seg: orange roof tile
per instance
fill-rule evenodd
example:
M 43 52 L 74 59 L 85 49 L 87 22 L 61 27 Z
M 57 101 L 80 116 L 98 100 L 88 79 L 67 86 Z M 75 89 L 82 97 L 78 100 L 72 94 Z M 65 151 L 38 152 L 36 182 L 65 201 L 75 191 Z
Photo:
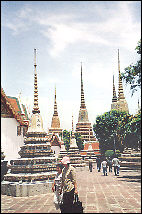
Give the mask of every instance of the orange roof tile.
M 21 111 L 21 110 L 18 99 L 15 97 L 13 97 L 7 96 L 8 100 L 11 104 L 13 108 L 14 108 L 16 112 L 20 113 Z
M 21 111 L 19 103 L 17 98 L 13 97 L 10 97 L 6 96 L 5 92 L 4 91 L 2 87 L 1 90 L 1 99 L 2 97 L 4 101 L 6 105 L 7 105 L 11 112 L 13 116 L 20 124 L 21 125 L 27 125 L 25 126 L 29 125 L 23 121 L 23 119 L 20 114 Z

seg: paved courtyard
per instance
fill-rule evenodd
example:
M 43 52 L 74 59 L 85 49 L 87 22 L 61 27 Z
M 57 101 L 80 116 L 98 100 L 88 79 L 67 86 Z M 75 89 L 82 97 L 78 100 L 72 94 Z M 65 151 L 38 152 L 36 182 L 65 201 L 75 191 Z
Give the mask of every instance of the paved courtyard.
M 80 200 L 83 201 L 84 213 L 141 213 L 141 171 L 139 170 L 128 171 L 122 170 L 119 176 L 114 176 L 114 173 L 108 173 L 108 176 L 103 176 L 103 172 L 97 172 L 96 165 L 94 170 L 93 168 L 93 172 L 89 172 L 88 167 L 83 170 L 85 171 L 77 171 L 77 180 L 79 195 Z M 55 209 L 53 202 L 54 193 L 48 193 L 46 194 L 42 194 L 37 196 L 23 197 L 14 197 L 3 195 L 1 197 L 1 213 L 60 213 L 60 211 Z

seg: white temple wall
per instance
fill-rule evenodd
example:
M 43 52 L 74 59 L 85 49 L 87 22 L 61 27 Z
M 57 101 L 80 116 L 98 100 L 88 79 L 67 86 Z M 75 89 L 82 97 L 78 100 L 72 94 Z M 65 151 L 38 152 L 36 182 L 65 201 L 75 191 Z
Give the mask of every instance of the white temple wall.
M 13 118 L 1 118 L 1 148 L 4 153 L 5 157 L 4 161 L 5 160 L 7 160 L 9 164 L 10 162 L 10 160 L 15 159 L 20 157 L 18 153 L 20 151 L 20 147 L 24 145 L 23 128 L 22 126 L 22 128 L 21 135 L 17 136 L 17 126 L 21 125 L 15 120 L 17 119 Z
M 58 156 L 60 152 L 60 147 L 58 146 L 51 146 L 51 150 L 52 149 L 54 154 L 56 155 L 54 156 Z

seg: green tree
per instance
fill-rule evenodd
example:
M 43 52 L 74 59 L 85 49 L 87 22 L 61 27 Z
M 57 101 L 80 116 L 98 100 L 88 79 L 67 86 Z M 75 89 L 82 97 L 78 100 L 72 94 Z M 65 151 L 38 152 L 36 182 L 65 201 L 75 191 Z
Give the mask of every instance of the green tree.
M 65 146 L 65 148 L 68 152 L 70 145 L 70 132 L 66 130 L 64 130 L 63 133 L 63 139 Z
M 78 145 L 79 150 L 83 150 L 84 148 L 83 142 L 82 139 L 81 134 L 76 132 L 75 135 L 76 141 L 77 147 Z
M 141 38 L 140 41 L 138 43 L 136 48 L 135 49 L 140 56 L 140 60 L 138 60 L 136 64 L 132 64 L 129 66 L 125 68 L 125 72 L 121 74 L 121 78 L 127 83 L 125 84 L 129 84 L 131 85 L 130 88 L 132 90 L 132 94 L 133 96 L 134 92 L 138 90 L 138 88 L 141 89 Z
M 124 114 L 122 119 L 123 120 L 119 121 L 118 132 L 117 130 L 119 140 L 121 143 L 121 147 L 122 145 L 123 149 L 127 147 L 131 147 L 131 140 L 132 142 L 134 141 L 131 131 L 130 132 L 131 126 L 131 122 L 133 118 L 133 115 L 131 115 L 127 113 L 125 114 Z
M 123 150 L 122 139 L 123 139 L 124 131 L 125 130 L 120 129 L 120 124 L 123 119 L 124 115 L 126 117 L 124 122 L 127 123 L 127 120 L 130 115 L 129 114 L 125 112 L 121 112 L 116 110 L 112 110 L 103 114 L 104 115 L 97 116 L 96 121 L 97 122 L 93 125 L 93 129 L 96 134 L 97 140 L 98 138 L 100 145 L 99 143 L 100 149 L 102 154 L 104 154 L 106 150 L 118 149 L 121 151 Z
M 129 147 L 133 148 L 138 149 L 138 147 L 141 147 L 141 112 L 140 112 L 134 116 L 131 117 L 131 119 L 127 125 L 126 123 L 125 131 L 124 142 L 127 147 Z

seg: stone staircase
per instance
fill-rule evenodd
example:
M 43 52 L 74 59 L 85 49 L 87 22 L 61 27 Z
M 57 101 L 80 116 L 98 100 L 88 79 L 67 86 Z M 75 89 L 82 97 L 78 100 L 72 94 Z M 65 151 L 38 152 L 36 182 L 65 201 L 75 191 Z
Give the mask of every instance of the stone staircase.
M 121 157 L 119 157 L 120 162 L 121 161 L 120 165 L 120 169 L 121 171 L 124 170 L 137 170 L 141 169 L 141 153 L 140 151 L 136 151 L 129 148 L 127 149 L 125 149 L 123 153 L 122 152 Z

